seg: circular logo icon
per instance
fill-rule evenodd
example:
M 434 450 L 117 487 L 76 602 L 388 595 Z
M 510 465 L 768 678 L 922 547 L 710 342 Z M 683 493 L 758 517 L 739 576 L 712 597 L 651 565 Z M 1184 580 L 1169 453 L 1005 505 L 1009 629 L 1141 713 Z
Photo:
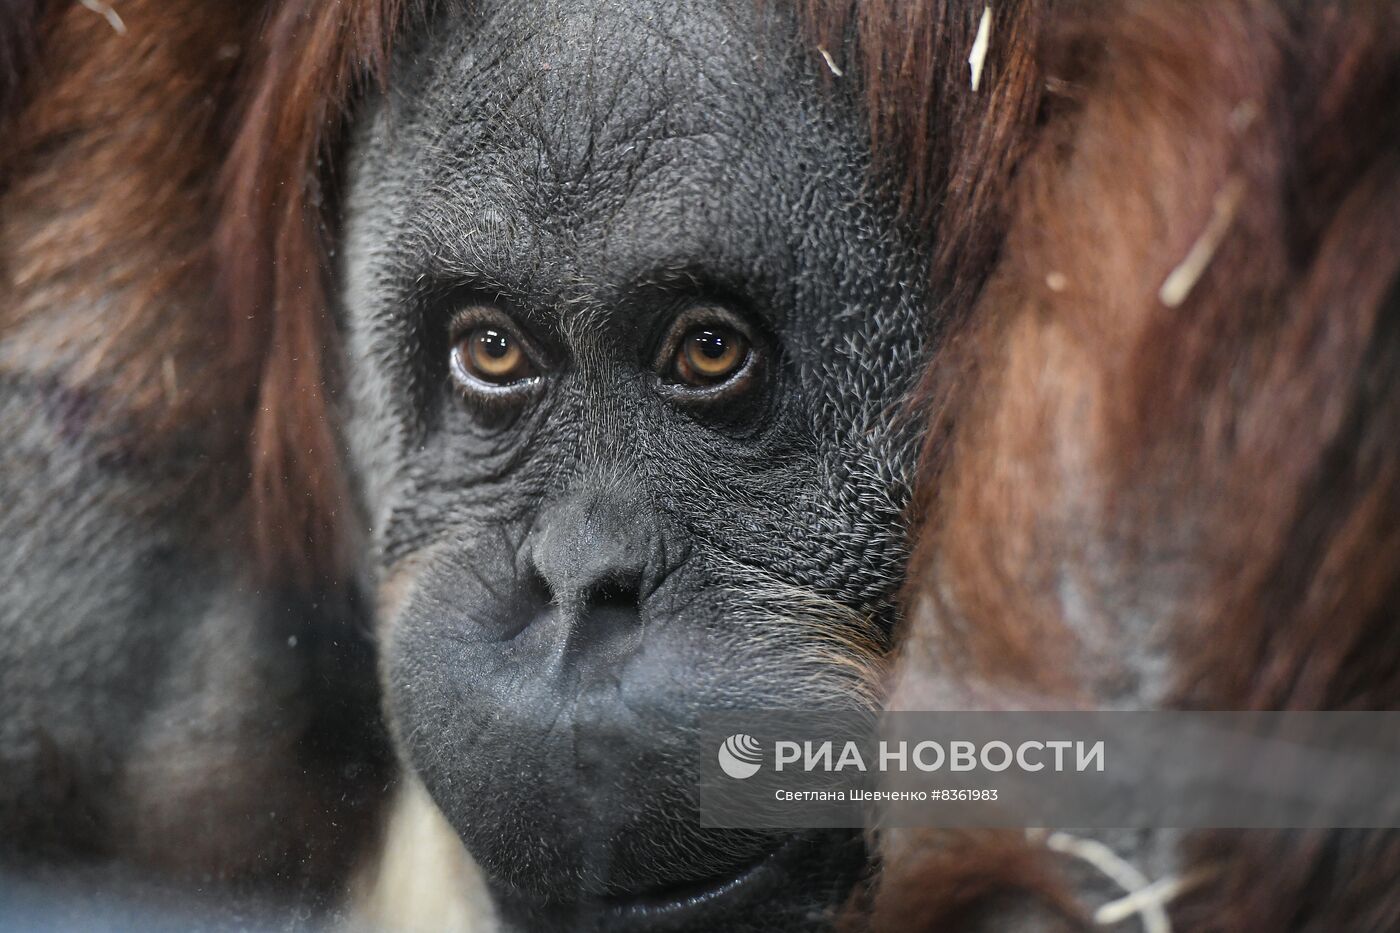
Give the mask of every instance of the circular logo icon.
M 740 733 L 729 736 L 721 745 L 718 752 L 718 761 L 725 774 L 734 779 L 747 779 L 757 773 L 761 765 L 761 744 L 749 734 Z

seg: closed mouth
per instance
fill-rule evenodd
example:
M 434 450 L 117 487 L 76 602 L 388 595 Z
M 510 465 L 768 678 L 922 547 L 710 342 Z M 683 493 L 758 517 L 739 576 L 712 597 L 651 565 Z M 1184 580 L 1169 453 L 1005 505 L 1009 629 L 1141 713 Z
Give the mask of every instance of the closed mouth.
M 608 896 L 603 900 L 608 929 L 649 929 L 705 923 L 704 928 L 713 928 L 723 914 L 740 907 L 746 902 L 756 904 L 783 881 L 788 864 L 806 848 L 807 836 L 795 835 L 785 840 L 776 848 L 733 870 L 717 876 L 683 882 L 633 894 Z
M 670 883 L 643 890 L 594 895 L 577 902 L 548 904 L 506 897 L 506 916 L 514 915 L 520 929 L 604 933 L 697 933 L 724 930 L 808 930 L 819 924 L 824 929 L 841 903 L 845 901 L 867 865 L 868 856 L 859 837 L 818 830 L 792 834 L 772 841 L 773 847 L 725 873 Z

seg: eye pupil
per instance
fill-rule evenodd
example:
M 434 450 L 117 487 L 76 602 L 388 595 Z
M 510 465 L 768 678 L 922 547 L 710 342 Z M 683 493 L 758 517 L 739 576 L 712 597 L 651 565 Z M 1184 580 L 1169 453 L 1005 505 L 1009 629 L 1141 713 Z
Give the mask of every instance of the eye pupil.
M 494 329 L 485 329 L 478 335 L 478 343 L 483 352 L 488 356 L 497 360 L 505 358 L 511 352 L 510 340 L 508 336 Z
M 725 337 L 721 334 L 711 330 L 705 330 L 696 335 L 693 339 L 700 353 L 712 360 L 722 359 L 728 351 L 728 345 Z

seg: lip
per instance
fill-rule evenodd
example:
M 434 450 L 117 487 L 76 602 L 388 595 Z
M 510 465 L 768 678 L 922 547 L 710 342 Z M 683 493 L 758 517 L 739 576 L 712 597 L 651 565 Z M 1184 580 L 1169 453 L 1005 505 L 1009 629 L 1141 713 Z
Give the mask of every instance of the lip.
M 765 903 L 770 911 L 774 900 L 792 885 L 793 869 L 811 858 L 820 842 L 819 834 L 806 833 L 789 836 L 777 846 L 748 865 L 722 877 L 676 885 L 661 890 L 635 895 L 609 897 L 604 908 L 602 929 L 618 932 L 669 930 L 677 931 L 730 929 L 744 917 L 763 917 Z
M 809 930 L 826 927 L 863 873 L 869 857 L 859 835 L 812 829 L 775 840 L 773 848 L 723 876 L 683 882 L 657 889 L 589 898 L 579 902 L 549 904 L 506 896 L 498 902 L 509 929 L 605 933 L 707 933 L 718 930 Z
M 777 880 L 785 856 L 799 848 L 804 840 L 803 836 L 792 836 L 780 845 L 734 873 L 701 881 L 689 882 L 638 895 L 610 897 L 607 913 L 620 919 L 655 921 L 674 918 L 680 919 L 692 912 L 705 912 L 711 905 L 744 897 Z

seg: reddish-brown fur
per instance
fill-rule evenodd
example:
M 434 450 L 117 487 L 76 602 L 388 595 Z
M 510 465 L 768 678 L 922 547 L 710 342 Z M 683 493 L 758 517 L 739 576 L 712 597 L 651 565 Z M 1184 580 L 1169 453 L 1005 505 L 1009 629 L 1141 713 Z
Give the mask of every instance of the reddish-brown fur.
M 209 244 L 217 209 L 212 182 L 223 154 L 239 64 L 255 17 L 193 2 L 134 0 L 123 7 L 134 28 L 120 36 L 104 18 L 77 4 L 47 4 L 43 17 L 15 24 L 15 47 L 35 46 L 39 55 L 25 70 L 0 139 L 0 327 L 7 338 L 32 340 L 36 359 L 48 359 L 71 387 L 100 391 L 109 416 L 130 423 L 128 442 L 143 450 L 175 430 L 199 424 L 213 413 L 244 407 L 250 375 L 227 352 L 230 322 L 207 286 L 215 264 Z
M 265 12 L 259 4 L 212 4 L 199 0 L 127 0 L 118 5 L 125 33 L 80 3 L 44 3 L 41 16 L 7 21 L 0 42 L 36 50 L 19 80 L 14 107 L 0 125 L 0 337 L 22 365 L 6 371 L 75 401 L 71 428 L 85 449 L 154 478 L 152 494 L 174 499 L 206 533 L 209 551 L 234 551 L 229 563 L 254 540 L 246 509 L 250 427 L 265 347 L 249 337 L 243 310 L 224 301 L 214 286 L 221 264 L 215 238 L 220 211 L 218 178 L 237 125 L 242 92 Z M 154 754 L 131 770 L 130 786 L 102 787 L 107 800 L 123 801 L 110 826 L 95 826 L 72 846 L 80 853 L 114 858 L 134 869 L 207 885 L 251 881 L 285 888 L 335 885 L 372 840 L 378 810 L 348 796 L 328 802 L 307 750 L 295 728 L 247 729 L 257 747 L 240 747 L 226 734 L 209 737 L 197 754 Z M 67 812 L 90 804 L 66 783 L 73 768 L 55 751 L 51 793 Z M 223 694 L 235 715 L 240 696 L 232 690 Z M 35 813 L 35 823 L 59 822 L 52 814 Z M 251 694 L 283 687 L 245 684 Z M 234 714 L 220 724 L 246 727 Z
M 259 546 L 269 568 L 289 567 L 333 577 L 343 569 L 337 528 L 345 490 L 331 405 L 337 381 L 333 365 L 333 327 L 327 311 L 327 254 L 331 220 L 324 211 L 333 178 L 329 170 L 347 106 L 366 81 L 383 81 L 392 38 L 411 0 L 378 0 L 329 4 L 303 0 L 280 3 L 263 33 L 259 58 L 249 83 L 247 107 L 225 169 L 224 211 L 218 235 L 223 293 L 232 319 L 244 329 L 239 338 L 259 361 L 257 410 L 252 427 L 251 490 Z
M 1400 107 L 1400 16 L 1392 5 L 1136 4 L 1079 9 L 1041 53 L 1052 87 L 1067 89 L 1069 102 L 1044 127 L 1014 189 L 1014 217 L 1001 259 L 959 346 L 950 347 L 934 386 L 953 386 L 940 400 L 921 496 L 928 520 L 907 579 L 908 628 L 896 680 L 906 699 L 917 698 L 930 681 L 966 705 L 1014 707 L 1023 702 L 1083 704 L 1137 696 L 1146 704 L 1225 709 L 1395 708 L 1400 693 L 1400 342 Z M 1400 927 L 1400 841 L 1389 833 L 1218 833 L 1188 842 L 1196 863 L 1225 866 L 1212 882 L 1173 905 L 1178 930 L 1380 930 Z M 868 925 L 887 930 L 967 928 L 966 885 L 944 888 L 950 852 L 958 852 L 959 878 L 976 865 L 983 905 L 1022 895 L 1039 899 L 1062 918 L 1066 889 L 1044 888 L 1055 858 L 1027 844 L 1010 856 L 1003 835 L 949 838 L 930 833 L 894 850 Z M 1158 295 L 1164 282 L 1217 218 L 1224 237 L 1179 306 Z M 1159 696 L 1124 661 L 1130 651 L 1158 638 L 1167 646 L 1172 675 Z M 1065 604 L 1066 579 L 1080 598 Z M 1037 851 L 1045 869 L 1026 870 Z
M 334 337 L 326 311 L 326 195 L 332 177 L 317 166 L 328 163 L 345 107 L 362 82 L 382 76 L 388 44 L 407 2 L 219 4 L 133 0 L 120 6 L 129 31 L 121 36 L 103 17 L 76 3 L 50 4 L 41 18 L 24 11 L 5 21 L 0 91 L 20 86 L 0 144 L 0 334 L 33 342 L 37 357 L 48 355 L 65 384 L 99 397 L 125 454 L 156 456 L 159 444 L 195 434 L 226 467 L 217 479 L 220 490 L 247 503 L 246 533 L 271 574 L 303 582 L 341 570 L 335 531 L 343 490 L 330 405 L 335 383 L 329 353 Z M 33 66 L 21 68 L 32 45 L 39 51 Z

